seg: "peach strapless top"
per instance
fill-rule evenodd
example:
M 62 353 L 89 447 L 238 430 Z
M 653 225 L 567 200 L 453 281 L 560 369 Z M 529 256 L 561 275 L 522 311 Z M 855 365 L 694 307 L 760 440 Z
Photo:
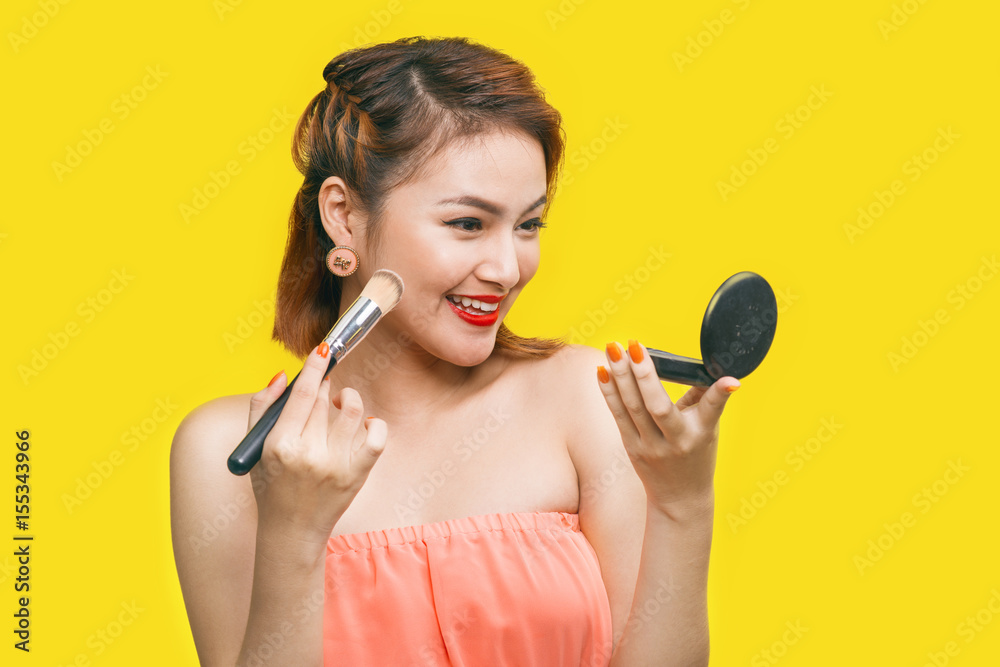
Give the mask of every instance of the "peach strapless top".
M 544 667 L 607 667 L 611 656 L 612 630 L 609 602 L 595 551 L 579 528 L 579 514 L 553 511 L 484 514 L 428 524 L 334 536 L 327 543 L 324 621 L 324 664 L 357 667 Z

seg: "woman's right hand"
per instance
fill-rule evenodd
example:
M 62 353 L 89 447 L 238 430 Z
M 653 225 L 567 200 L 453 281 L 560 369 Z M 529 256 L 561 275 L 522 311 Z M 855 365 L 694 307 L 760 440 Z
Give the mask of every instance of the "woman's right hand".
M 264 442 L 260 461 L 250 472 L 258 513 L 258 537 L 263 533 L 282 540 L 306 541 L 318 548 L 325 546 L 336 523 L 356 496 L 383 450 L 387 436 L 387 425 L 382 419 L 370 418 L 363 424 L 363 405 L 359 392 L 347 386 L 337 395 L 339 413 L 331 420 L 330 379 L 322 379 L 329 364 L 329 351 L 326 342 L 309 352 L 282 412 Z M 250 402 L 248 432 L 286 388 L 287 378 L 283 373 L 271 385 L 253 395 Z

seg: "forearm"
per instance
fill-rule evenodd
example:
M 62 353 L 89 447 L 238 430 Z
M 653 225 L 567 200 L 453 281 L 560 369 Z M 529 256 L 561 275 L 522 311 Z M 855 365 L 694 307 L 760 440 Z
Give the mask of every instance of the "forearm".
M 658 507 L 648 502 L 644 537 L 636 587 L 628 622 L 610 662 L 610 667 L 637 667 L 647 665 L 689 667 L 707 665 L 709 656 L 709 635 L 707 611 L 707 582 L 713 523 L 714 501 L 711 497 L 701 502 L 693 503 L 684 509 Z
M 306 541 L 285 537 L 258 530 L 249 616 L 237 666 L 300 665 L 304 667 L 323 666 L 323 611 L 325 551 Z

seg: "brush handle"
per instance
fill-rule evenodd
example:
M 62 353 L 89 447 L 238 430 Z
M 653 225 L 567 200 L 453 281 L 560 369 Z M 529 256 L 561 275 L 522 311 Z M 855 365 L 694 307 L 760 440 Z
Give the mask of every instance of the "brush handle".
M 299 376 L 301 369 L 288 384 L 280 396 L 268 408 L 264 414 L 245 436 L 230 455 L 227 462 L 228 468 L 234 475 L 245 475 L 258 463 L 261 457 L 265 439 L 274 426 L 290 396 L 292 388 Z M 325 378 L 337 361 L 336 357 L 331 354 L 331 360 L 323 377 Z
M 647 349 L 659 379 L 686 385 L 699 385 L 708 386 L 713 384 L 716 380 L 709 373 L 701 360 L 682 356 L 647 347 Z

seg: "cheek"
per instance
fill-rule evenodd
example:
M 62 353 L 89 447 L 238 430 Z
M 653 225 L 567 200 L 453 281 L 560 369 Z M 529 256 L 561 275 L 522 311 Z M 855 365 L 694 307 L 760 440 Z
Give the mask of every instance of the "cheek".
M 424 235 L 400 236 L 393 239 L 391 252 L 383 254 L 384 266 L 398 272 L 404 281 L 404 289 L 417 298 L 411 301 L 425 300 L 429 296 L 441 296 L 440 293 L 452 287 L 461 279 L 467 255 L 456 251 L 451 244 L 436 242 Z
M 536 273 L 540 264 L 540 250 L 537 244 L 536 245 L 519 250 L 518 255 L 518 264 L 520 277 L 519 284 L 523 285 L 529 281 Z

